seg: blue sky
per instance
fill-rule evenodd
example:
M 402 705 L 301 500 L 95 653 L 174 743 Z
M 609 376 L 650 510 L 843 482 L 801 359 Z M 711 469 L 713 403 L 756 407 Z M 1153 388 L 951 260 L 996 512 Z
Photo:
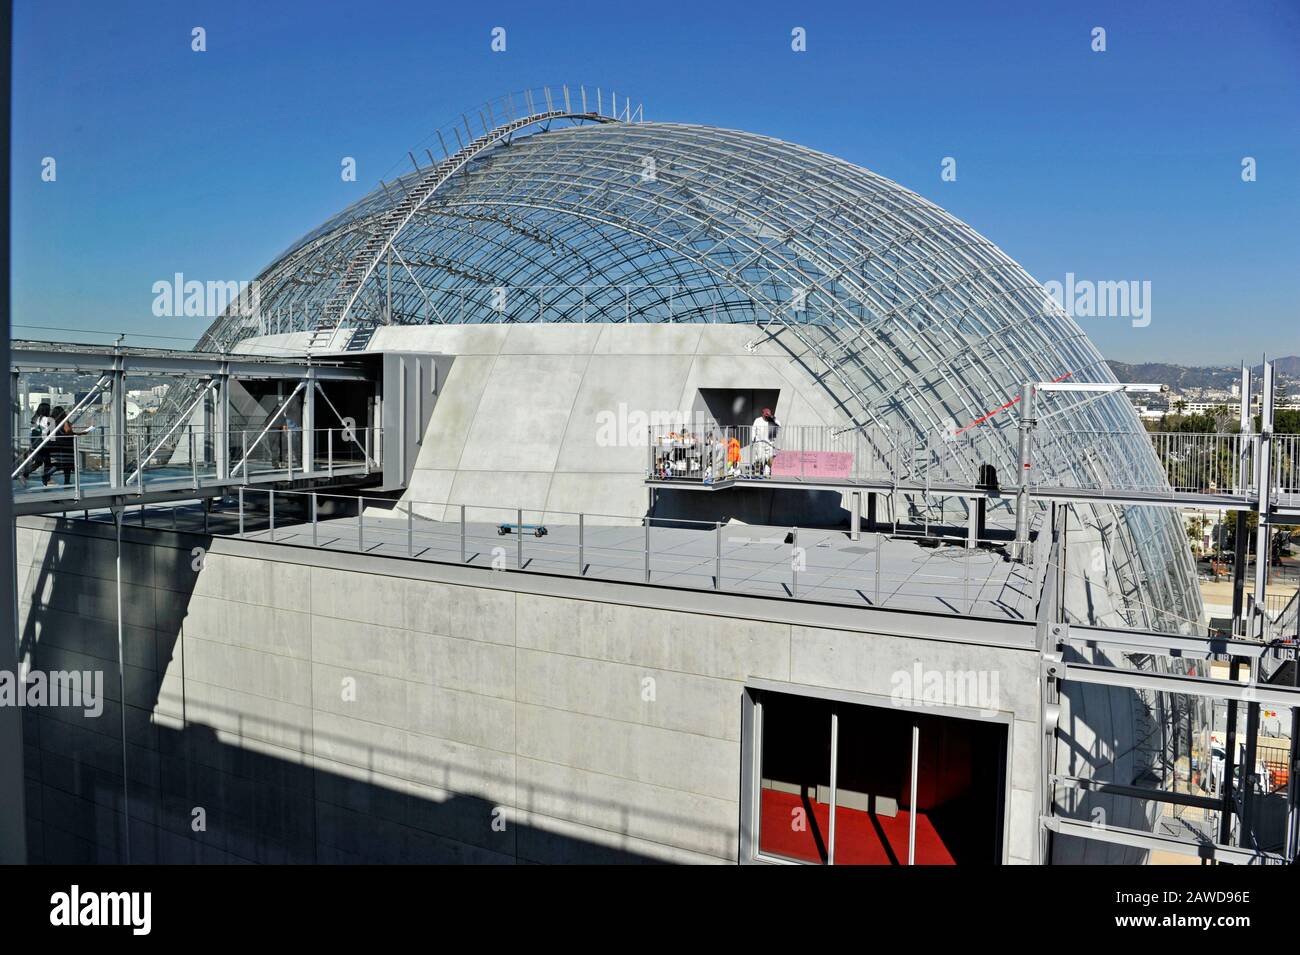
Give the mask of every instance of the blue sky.
M 1040 281 L 1082 279 L 1151 281 L 1151 324 L 1137 329 L 1125 318 L 1080 318 L 1080 323 L 1109 358 L 1212 364 L 1300 351 L 1300 3 L 1132 2 L 727 3 L 581 4 L 222 0 L 215 2 L 17 0 L 14 25 L 13 200 L 13 323 L 196 338 L 206 320 L 153 317 L 151 284 L 179 272 L 197 279 L 250 279 L 291 241 L 367 191 L 433 129 L 497 94 L 543 84 L 600 85 L 644 101 L 647 117 L 749 129 L 830 152 L 887 176 L 940 204 L 1003 248 Z M 342 156 L 357 157 L 358 182 L 340 181 Z M 506 28 L 507 52 L 490 52 L 490 30 Z M 807 52 L 791 52 L 791 29 L 807 30 Z M 207 52 L 190 51 L 194 26 L 207 30 Z M 57 181 L 41 181 L 42 158 L 57 159 Z M 957 159 L 957 181 L 941 181 L 942 158 Z M 1257 160 L 1258 181 L 1240 179 L 1245 155 Z M 1093 53 L 1090 33 L 1106 28 L 1107 52 Z M 16 326 L 15 336 L 56 337 L 56 332 Z

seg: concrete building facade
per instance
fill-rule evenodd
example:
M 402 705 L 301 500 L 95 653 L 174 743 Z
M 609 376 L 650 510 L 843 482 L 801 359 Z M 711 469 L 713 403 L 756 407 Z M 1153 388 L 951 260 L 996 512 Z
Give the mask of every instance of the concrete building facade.
M 883 610 L 874 612 L 723 594 L 670 592 L 652 588 L 308 551 L 247 541 L 123 529 L 126 709 L 118 704 L 112 526 L 27 517 L 17 532 L 23 649 L 34 670 L 104 670 L 106 702 L 99 717 L 54 707 L 26 713 L 25 728 L 29 850 L 33 861 L 125 861 L 142 862 L 736 862 L 754 824 L 743 807 L 745 693 L 759 687 L 889 705 L 900 672 L 998 671 L 1000 679 L 994 722 L 1007 728 L 1007 761 L 999 858 L 1012 863 L 1033 860 L 1039 755 L 1038 668 L 1032 625 L 999 625 L 996 639 L 975 620 Z M 944 699 L 929 709 L 941 715 L 964 701 Z

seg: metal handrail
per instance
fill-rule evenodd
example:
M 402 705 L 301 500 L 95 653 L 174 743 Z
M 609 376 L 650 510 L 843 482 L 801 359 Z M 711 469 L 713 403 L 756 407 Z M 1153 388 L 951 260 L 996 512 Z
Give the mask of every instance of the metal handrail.
M 962 614 L 1015 617 L 1015 610 L 1007 605 L 1007 588 L 1027 583 L 1012 575 L 991 596 L 984 592 L 989 582 L 971 575 L 971 560 L 986 547 L 1002 548 L 1009 543 L 1009 531 L 1004 538 L 863 532 L 863 539 L 876 542 L 870 569 L 860 574 L 828 565 L 820 568 L 808 555 L 817 551 L 818 537 L 842 536 L 843 530 L 806 531 L 796 527 L 754 528 L 704 521 L 437 502 L 400 501 L 363 495 L 241 487 L 238 499 L 238 535 L 245 538 L 259 535 L 249 494 L 267 494 L 267 538 L 283 544 L 291 539 L 285 501 L 300 503 L 302 546 L 337 549 L 339 545 L 363 554 L 385 544 L 398 547 L 400 556 L 469 565 L 489 554 L 493 569 L 529 572 L 536 561 L 538 569 L 598 579 L 625 579 L 630 568 L 639 567 L 635 582 L 661 585 L 688 575 L 712 579 L 706 589 L 733 592 L 759 591 L 773 595 L 867 606 L 895 605 L 901 600 L 936 600 Z M 963 575 L 889 570 L 879 556 L 886 541 L 923 539 L 959 545 Z M 653 528 L 698 530 L 714 539 L 706 554 L 683 554 L 655 547 Z M 320 504 L 331 499 L 346 502 L 344 510 L 357 516 L 356 538 L 350 545 L 342 534 L 321 539 Z M 593 519 L 638 532 L 636 542 L 593 543 L 589 534 Z M 561 517 L 565 527 L 577 530 L 576 541 L 561 541 L 548 534 L 534 538 L 534 526 Z M 931 590 L 907 590 L 918 581 L 948 583 L 962 594 L 939 597 Z M 394 525 L 375 524 L 365 511 L 374 504 L 394 509 Z M 758 575 L 784 565 L 789 558 L 785 580 L 758 581 Z M 487 512 L 480 523 L 490 528 L 477 531 L 466 517 L 476 510 Z M 418 518 L 416 508 L 439 510 L 443 519 Z M 1026 595 L 1021 620 L 1032 612 L 1032 601 Z M 758 548 L 754 556 L 736 552 L 736 546 Z M 848 592 L 858 599 L 843 599 Z

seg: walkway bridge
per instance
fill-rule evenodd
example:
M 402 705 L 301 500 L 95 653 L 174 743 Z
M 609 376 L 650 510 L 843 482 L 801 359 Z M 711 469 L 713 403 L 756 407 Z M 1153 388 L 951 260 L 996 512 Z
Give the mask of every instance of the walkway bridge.
M 377 486 L 385 491 L 404 488 L 437 393 L 440 358 L 421 354 L 349 353 L 287 357 L 130 347 L 19 341 L 10 350 L 14 442 L 11 475 L 16 514 L 38 514 L 185 499 L 219 498 L 239 487 Z M 64 411 L 66 427 L 44 435 L 33 424 L 42 403 Z M 158 414 L 143 413 L 131 396 L 133 387 L 145 391 L 166 388 Z

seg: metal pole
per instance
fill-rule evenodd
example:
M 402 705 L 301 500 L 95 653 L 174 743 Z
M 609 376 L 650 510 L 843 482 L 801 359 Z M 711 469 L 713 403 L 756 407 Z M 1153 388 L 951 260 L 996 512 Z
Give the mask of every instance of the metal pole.
M 915 865 L 915 846 L 919 758 L 919 725 L 914 722 L 912 729 L 912 745 L 908 842 L 908 866 Z
M 651 519 L 648 515 L 645 519 L 644 560 L 644 582 L 648 584 L 651 578 L 651 562 L 650 558 L 651 536 Z
M 115 581 L 116 585 L 116 617 L 118 652 L 119 685 L 122 749 L 124 842 L 125 862 L 130 863 L 130 806 L 128 782 L 127 760 L 128 746 L 126 721 L 127 699 L 125 688 L 124 663 L 124 635 L 122 601 L 122 512 L 115 507 L 114 511 L 116 531 Z
M 522 509 L 517 509 L 516 535 L 517 567 L 519 570 L 523 570 L 523 532 Z
M 715 579 L 714 590 L 721 590 L 722 584 L 722 526 L 720 522 L 715 522 Z
M 585 537 L 584 514 L 579 512 L 578 519 L 578 545 L 577 549 L 578 571 L 578 576 L 583 576 L 585 570 L 584 549 Z
M 1259 516 L 1256 539 L 1255 618 L 1259 623 L 1252 626 L 1252 632 L 1261 639 L 1266 639 L 1265 620 L 1266 589 L 1271 552 L 1269 514 L 1271 494 L 1271 456 L 1273 421 L 1274 364 L 1266 361 L 1263 365 L 1263 385 L 1261 397 L 1261 419 L 1258 440 L 1258 451 L 1256 469 L 1257 511 Z
M 243 538 L 245 534 L 244 507 L 244 486 L 238 487 L 238 527 L 239 537 Z
M 1233 782 L 1236 760 L 1237 701 L 1230 698 L 1227 702 L 1227 720 L 1225 736 L 1225 753 L 1223 777 L 1221 784 L 1222 808 L 1221 812 L 1219 844 L 1224 845 L 1231 844 L 1231 821 L 1234 810 L 1233 791 Z M 1233 656 L 1230 667 L 1230 682 L 1235 685 L 1239 681 L 1240 659 Z
M 1252 702 L 1247 705 L 1247 724 L 1245 750 L 1241 772 L 1242 787 L 1241 792 L 1241 813 L 1238 846 L 1249 847 L 1253 841 L 1254 815 L 1255 776 L 1260 706 L 1258 702 Z M 1257 670 L 1253 670 L 1251 676 L 1252 680 L 1259 678 Z
M 78 501 L 81 497 L 81 474 L 80 461 L 78 447 L 78 437 L 74 432 L 73 439 L 73 464 L 75 487 L 75 496 Z
M 460 505 L 459 523 L 460 535 L 460 559 L 461 563 L 466 563 L 466 515 L 465 504 Z
M 1297 779 L 1297 769 L 1300 769 L 1300 715 L 1300 707 L 1292 707 L 1287 795 L 1287 818 L 1284 859 L 1291 860 L 1296 857 L 1299 815 L 1298 808 L 1300 801 L 1300 783 Z M 1296 685 L 1300 686 L 1300 668 L 1297 668 Z
M 333 448 L 333 442 L 332 437 L 333 433 L 333 429 L 327 429 L 327 466 L 328 476 L 332 478 L 334 469 Z
M 358 550 L 364 553 L 364 499 L 360 494 L 357 498 L 358 518 Z
M 963 598 L 968 614 L 973 612 L 970 595 L 970 558 L 971 552 L 968 540 L 962 559 L 963 569 Z
M 874 558 L 875 598 L 875 605 L 879 607 L 881 600 L 881 570 L 883 539 L 881 533 L 875 533 L 876 547 Z
M 318 546 L 318 527 L 317 496 L 316 492 L 310 493 L 310 504 L 312 532 L 312 540 L 313 546 Z
M 836 825 L 838 781 L 837 775 L 838 765 L 838 713 L 832 708 L 831 717 L 831 749 L 829 786 L 830 792 L 828 836 L 827 841 L 827 865 L 835 865 Z
M 1022 559 L 1028 543 L 1028 521 L 1032 442 L 1032 432 L 1035 424 L 1034 413 L 1035 385 L 1026 381 L 1022 387 L 1018 453 L 1019 469 L 1019 488 L 1016 500 L 1015 551 Z
M 195 453 L 195 444 L 193 427 L 191 426 L 188 432 L 189 453 L 191 464 L 192 485 L 194 490 L 197 490 L 199 486 L 197 463 L 197 459 Z
M 275 539 L 275 491 L 273 487 L 269 492 L 269 538 L 273 543 Z
M 407 510 L 407 547 L 408 557 L 413 557 L 413 509 L 412 505 L 408 503 Z
M 798 528 L 794 527 L 792 531 L 792 548 L 791 557 L 792 579 L 792 596 L 798 598 L 798 565 L 799 559 Z

